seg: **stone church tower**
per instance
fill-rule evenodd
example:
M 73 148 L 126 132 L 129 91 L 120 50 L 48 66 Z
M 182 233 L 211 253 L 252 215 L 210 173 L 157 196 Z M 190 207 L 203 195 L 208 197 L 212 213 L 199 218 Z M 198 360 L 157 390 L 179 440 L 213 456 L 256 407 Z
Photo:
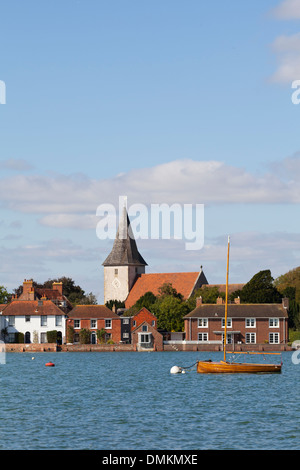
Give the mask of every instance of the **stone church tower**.
M 145 267 L 147 264 L 139 252 L 134 238 L 126 208 L 124 207 L 117 234 L 111 252 L 103 263 L 104 269 L 104 304 L 110 300 L 125 301 L 138 275 L 145 273 Z

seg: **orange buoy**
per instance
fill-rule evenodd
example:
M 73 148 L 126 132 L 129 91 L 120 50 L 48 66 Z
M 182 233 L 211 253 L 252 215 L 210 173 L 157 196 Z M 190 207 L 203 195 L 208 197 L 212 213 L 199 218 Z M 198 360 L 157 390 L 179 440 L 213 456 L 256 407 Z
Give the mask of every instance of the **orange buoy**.
M 53 367 L 56 365 L 54 363 L 50 362 L 49 362 L 44 365 L 46 366 Z

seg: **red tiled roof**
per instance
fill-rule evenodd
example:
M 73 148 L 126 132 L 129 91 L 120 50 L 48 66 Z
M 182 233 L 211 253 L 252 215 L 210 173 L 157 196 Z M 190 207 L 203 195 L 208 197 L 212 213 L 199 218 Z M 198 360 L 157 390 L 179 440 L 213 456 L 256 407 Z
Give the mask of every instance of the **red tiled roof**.
M 241 290 L 244 286 L 246 284 L 228 284 L 228 293 L 230 294 L 238 290 Z M 210 284 L 205 287 L 217 287 L 220 293 L 221 292 L 226 292 L 226 284 Z
M 77 318 L 81 319 L 86 318 L 120 318 L 118 315 L 104 305 L 77 305 L 68 315 L 69 318 Z
M 52 301 L 48 300 L 39 301 L 37 300 L 30 301 L 22 300 L 14 300 L 9 304 L 8 304 L 3 312 L 3 315 L 23 316 L 24 315 L 28 316 L 39 315 L 62 315 L 62 312 Z
M 125 302 L 126 308 L 129 308 L 136 303 L 137 300 L 147 292 L 151 291 L 154 295 L 158 295 L 159 291 L 158 289 L 165 283 L 171 283 L 173 288 L 177 289 L 177 292 L 182 294 L 184 298 L 188 299 L 192 292 L 199 275 L 199 272 L 184 272 L 182 273 L 164 273 L 142 274 L 138 277 L 129 294 Z
M 228 304 L 228 316 L 236 318 L 255 317 L 261 318 L 278 317 L 288 317 L 286 309 L 280 304 Z M 194 309 L 194 310 L 185 316 L 184 318 L 208 317 L 211 318 L 219 317 L 221 318 L 225 316 L 225 305 L 207 304 L 202 304 Z

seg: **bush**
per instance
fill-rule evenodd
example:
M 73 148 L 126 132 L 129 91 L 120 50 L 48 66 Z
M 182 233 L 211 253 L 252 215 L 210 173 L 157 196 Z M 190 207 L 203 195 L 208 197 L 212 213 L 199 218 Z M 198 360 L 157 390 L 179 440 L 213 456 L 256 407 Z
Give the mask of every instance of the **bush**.
M 24 333 L 20 332 L 16 332 L 18 333 L 15 333 L 15 342 L 18 343 L 24 343 Z
M 91 331 L 88 329 L 84 329 L 84 328 L 80 330 L 79 335 L 80 344 L 90 344 L 91 340 Z
M 98 340 L 100 343 L 104 343 L 105 341 L 105 333 L 106 333 L 104 328 L 100 329 L 102 330 L 97 330 L 96 332 Z
M 73 343 L 74 339 L 74 330 L 73 326 L 69 325 L 67 327 L 67 343 Z
M 57 330 L 52 330 L 47 332 L 47 342 L 50 343 L 56 343 L 57 341 L 57 332 L 58 334 Z

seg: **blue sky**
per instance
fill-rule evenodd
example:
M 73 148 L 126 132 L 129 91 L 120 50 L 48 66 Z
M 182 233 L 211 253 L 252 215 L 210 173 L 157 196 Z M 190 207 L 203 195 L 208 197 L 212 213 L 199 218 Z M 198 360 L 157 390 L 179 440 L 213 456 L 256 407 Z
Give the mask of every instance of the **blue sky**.
M 6 104 L 0 104 L 0 282 L 10 290 L 22 283 L 25 277 L 42 282 L 51 277 L 70 276 L 88 292 L 93 291 L 103 302 L 103 269 L 101 265 L 111 247 L 111 240 L 101 241 L 96 236 L 96 210 L 99 204 L 108 203 L 117 204 L 119 195 L 127 194 L 129 203 L 205 204 L 205 241 L 203 250 L 188 252 L 184 249 L 184 240 L 139 240 L 139 248 L 148 263 L 148 272 L 181 271 L 197 270 L 201 264 L 210 283 L 225 282 L 226 242 L 229 233 L 232 241 L 230 278 L 232 282 L 246 282 L 260 269 L 270 269 L 275 277 L 299 265 L 300 144 L 299 140 L 300 106 L 291 103 L 292 82 L 300 78 L 300 0 L 203 1 L 199 0 L 122 1 L 87 0 L 21 1 L 2 1 L 0 41 L 1 46 L 0 79 L 6 84 Z

